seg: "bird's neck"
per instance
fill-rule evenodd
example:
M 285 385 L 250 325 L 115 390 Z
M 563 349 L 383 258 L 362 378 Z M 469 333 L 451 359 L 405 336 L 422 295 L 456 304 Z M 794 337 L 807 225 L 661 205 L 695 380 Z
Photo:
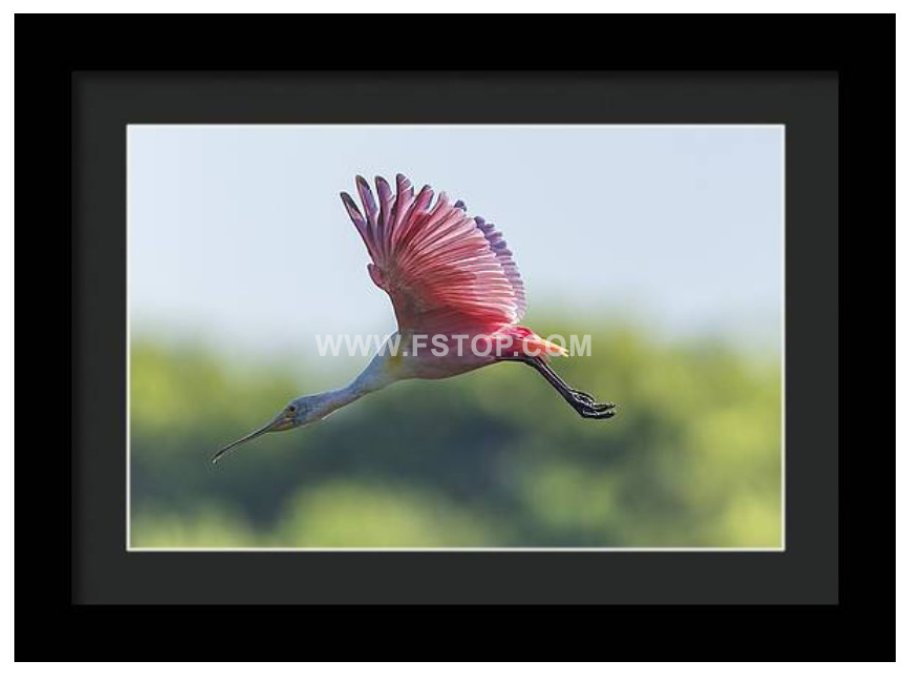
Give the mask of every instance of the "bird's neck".
M 325 392 L 321 397 L 318 417 L 323 418 L 343 407 L 348 405 L 369 393 L 379 390 L 396 380 L 389 376 L 383 357 L 378 354 L 355 379 L 345 386 Z
M 318 405 L 317 416 L 323 418 L 335 411 L 355 401 L 368 392 L 357 386 L 355 380 L 346 386 L 340 388 L 327 391 L 322 394 Z

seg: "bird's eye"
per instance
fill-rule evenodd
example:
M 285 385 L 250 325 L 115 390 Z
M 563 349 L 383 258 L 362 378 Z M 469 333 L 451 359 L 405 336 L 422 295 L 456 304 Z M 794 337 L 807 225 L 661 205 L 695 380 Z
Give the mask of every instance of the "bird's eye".
M 296 406 L 294 405 L 290 405 L 286 408 L 286 412 L 288 413 L 292 413 L 292 414 L 296 412 Z

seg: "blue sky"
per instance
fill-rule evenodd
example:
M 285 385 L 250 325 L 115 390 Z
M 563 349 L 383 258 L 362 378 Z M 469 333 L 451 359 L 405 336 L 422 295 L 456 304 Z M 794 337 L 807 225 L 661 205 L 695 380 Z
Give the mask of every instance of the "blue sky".
M 313 334 L 388 333 L 396 328 L 387 298 L 366 276 L 367 253 L 339 201 L 340 190 L 353 191 L 353 176 L 404 173 L 418 186 L 426 183 L 468 203 L 469 212 L 495 222 L 509 242 L 524 278 L 530 307 L 527 323 L 535 330 L 534 315 L 558 308 L 567 315 L 632 317 L 666 337 L 724 333 L 748 346 L 774 347 L 778 342 L 782 285 L 783 185 L 783 131 L 779 126 L 227 126 L 131 125 L 128 130 L 130 316 L 134 331 L 198 340 L 255 357 L 291 350 L 306 353 L 314 349 Z

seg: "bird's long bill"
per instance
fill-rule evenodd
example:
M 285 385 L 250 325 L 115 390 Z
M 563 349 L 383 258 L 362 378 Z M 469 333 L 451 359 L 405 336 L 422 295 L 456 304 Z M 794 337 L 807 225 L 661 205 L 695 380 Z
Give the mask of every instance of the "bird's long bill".
M 213 464 L 218 461 L 231 450 L 264 434 L 272 431 L 283 430 L 287 427 L 288 422 L 283 415 L 280 415 L 262 427 L 246 435 L 224 447 L 214 454 L 211 460 Z

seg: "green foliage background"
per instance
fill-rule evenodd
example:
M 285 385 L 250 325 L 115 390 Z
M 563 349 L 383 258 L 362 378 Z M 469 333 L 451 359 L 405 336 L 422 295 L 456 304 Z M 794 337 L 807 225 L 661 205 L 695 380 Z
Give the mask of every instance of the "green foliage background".
M 338 412 L 310 428 L 265 436 L 214 466 L 208 460 L 214 450 L 271 418 L 289 398 L 345 382 L 286 365 L 238 363 L 205 346 L 173 343 L 134 334 L 131 357 L 131 544 L 136 547 L 473 547 L 495 546 L 778 547 L 780 543 L 780 375 L 778 354 L 736 349 L 725 340 L 658 341 L 647 329 L 537 320 L 540 334 L 593 334 L 592 356 L 555 360 L 555 368 L 573 385 L 619 405 L 619 415 L 609 422 L 580 419 L 532 369 L 505 363 L 445 381 L 404 381 Z

